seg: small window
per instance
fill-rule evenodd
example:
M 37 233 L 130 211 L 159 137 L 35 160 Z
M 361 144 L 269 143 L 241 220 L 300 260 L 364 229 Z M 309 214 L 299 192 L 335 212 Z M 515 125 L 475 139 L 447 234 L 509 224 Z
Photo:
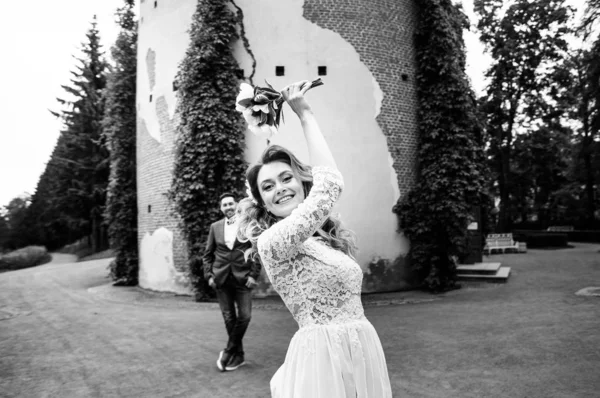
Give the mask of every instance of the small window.
M 285 72 L 285 70 L 284 66 L 276 66 L 275 69 L 275 75 L 278 76 L 284 76 Z
M 152 102 L 153 97 L 151 93 L 149 96 L 149 102 Z
M 148 213 L 151 213 L 151 205 L 148 205 Z
M 406 74 L 402 74 L 401 77 L 403 81 L 407 81 L 408 79 L 408 75 Z
M 323 76 L 327 75 L 327 67 L 325 66 L 318 66 L 318 74 L 319 76 Z
M 154 8 L 157 8 L 157 1 L 155 1 L 154 4 Z

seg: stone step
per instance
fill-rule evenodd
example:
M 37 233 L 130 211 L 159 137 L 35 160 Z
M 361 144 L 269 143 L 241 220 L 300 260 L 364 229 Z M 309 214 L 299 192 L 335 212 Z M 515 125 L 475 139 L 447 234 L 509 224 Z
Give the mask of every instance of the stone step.
M 478 263 L 466 265 L 461 265 L 457 266 L 457 272 L 459 275 L 464 274 L 474 274 L 491 275 L 495 275 L 501 267 L 501 262 L 484 262 L 482 263 Z
M 458 274 L 458 281 L 475 281 L 497 283 L 506 283 L 510 275 L 511 267 L 502 267 L 494 274 Z

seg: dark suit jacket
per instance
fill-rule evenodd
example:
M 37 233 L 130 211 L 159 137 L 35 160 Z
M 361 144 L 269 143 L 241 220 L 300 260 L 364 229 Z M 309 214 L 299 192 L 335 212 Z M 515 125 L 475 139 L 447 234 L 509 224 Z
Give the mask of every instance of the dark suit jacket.
M 203 257 L 204 276 L 207 281 L 212 277 L 219 288 L 225 281 L 230 272 L 238 282 L 243 285 L 247 282 L 248 277 L 251 276 L 257 280 L 261 270 L 261 266 L 260 262 L 255 262 L 249 259 L 246 263 L 244 259 L 244 252 L 252 246 L 249 242 L 242 243 L 236 238 L 232 251 L 225 243 L 224 236 L 225 219 L 221 219 L 211 225 L 205 251 Z

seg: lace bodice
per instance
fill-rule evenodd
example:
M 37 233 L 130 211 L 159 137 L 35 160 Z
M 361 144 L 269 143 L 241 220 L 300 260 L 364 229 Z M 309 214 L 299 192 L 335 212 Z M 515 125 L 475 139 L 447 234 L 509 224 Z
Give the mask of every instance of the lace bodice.
M 362 279 L 362 270 L 358 264 L 342 252 L 331 247 L 323 240 L 313 236 L 331 213 L 333 206 L 341 194 L 343 183 L 341 174 L 335 169 L 315 166 L 312 170 L 314 180 L 312 189 L 306 199 L 289 216 L 275 224 L 261 235 L 258 240 L 258 251 L 265 270 L 275 289 L 280 295 L 297 322 L 301 327 L 317 324 L 331 324 L 342 323 L 363 318 L 364 314 L 360 298 Z

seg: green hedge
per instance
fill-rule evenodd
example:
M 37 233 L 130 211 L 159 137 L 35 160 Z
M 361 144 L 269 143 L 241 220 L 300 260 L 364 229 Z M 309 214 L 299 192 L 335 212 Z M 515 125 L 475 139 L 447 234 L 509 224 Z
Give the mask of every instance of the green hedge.
M 567 233 L 563 233 L 540 231 L 524 231 L 522 230 L 513 232 L 513 240 L 520 242 L 525 242 L 528 248 L 537 248 L 560 247 L 567 247 L 569 239 L 568 238 Z
M 5 271 L 22 269 L 40 265 L 51 261 L 51 255 L 48 253 L 46 248 L 42 246 L 29 246 L 0 256 L 0 272 Z
M 577 230 L 575 231 L 564 232 L 567 234 L 569 241 L 574 242 L 581 242 L 600 243 L 600 230 Z
M 579 242 L 600 243 L 600 230 L 583 230 L 551 232 L 543 230 L 535 230 L 517 229 L 513 231 L 513 236 L 521 235 L 544 234 L 562 234 L 566 235 L 569 242 Z

